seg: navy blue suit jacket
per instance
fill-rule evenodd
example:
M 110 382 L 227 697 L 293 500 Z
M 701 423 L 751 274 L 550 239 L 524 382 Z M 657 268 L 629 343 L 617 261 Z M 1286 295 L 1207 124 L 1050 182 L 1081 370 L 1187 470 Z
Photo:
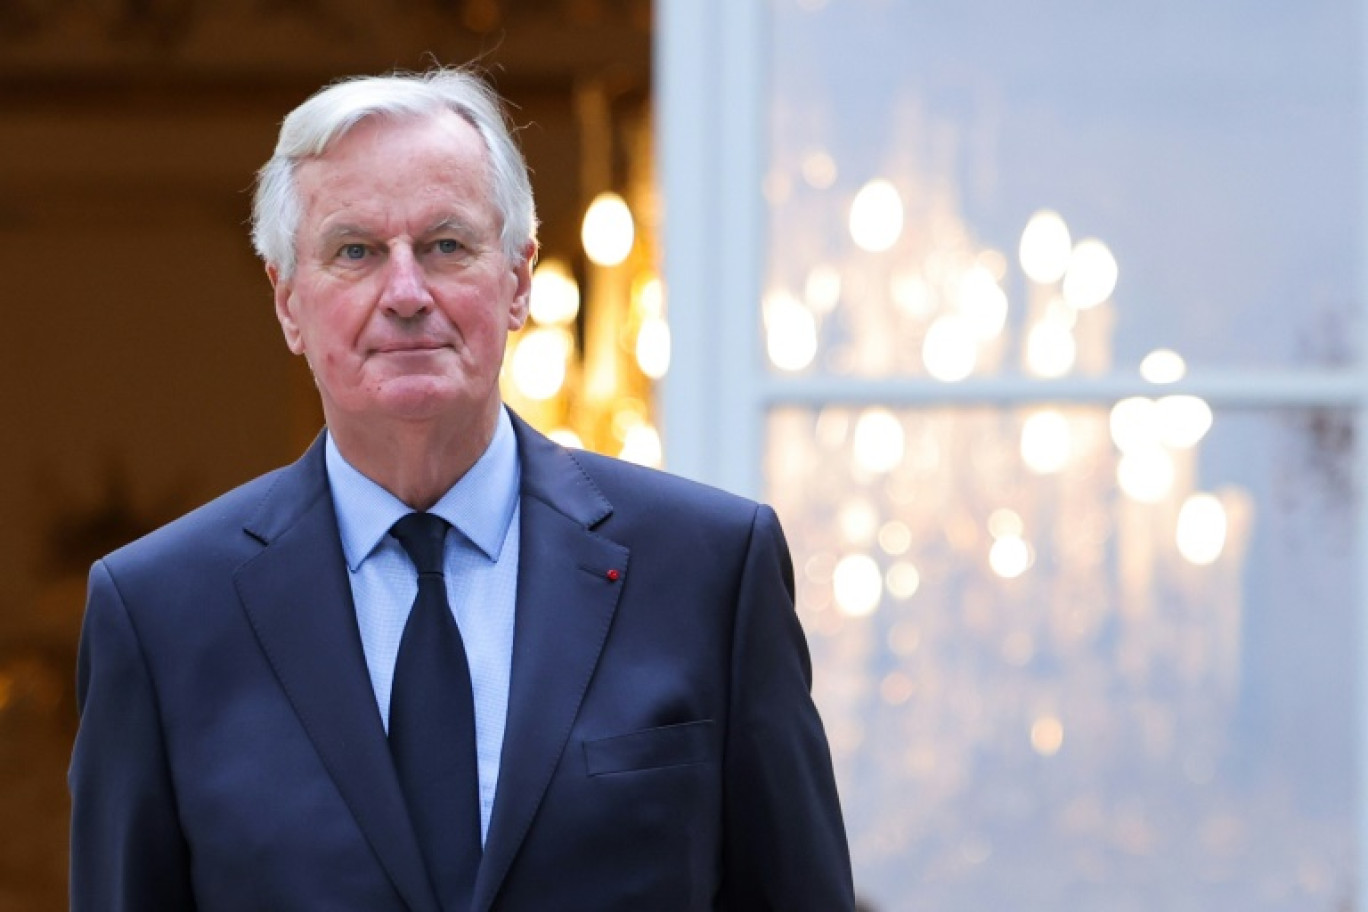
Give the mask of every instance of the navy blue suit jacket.
M 563 450 L 516 420 L 522 469 L 520 562 L 510 701 L 498 788 L 473 905 L 480 912 L 763 910 L 838 912 L 854 907 L 848 855 L 823 729 L 809 696 L 810 661 L 793 608 L 791 561 L 772 510 L 702 486 L 587 453 Z M 95 564 L 77 670 L 81 724 L 72 760 L 72 907 L 75 912 L 157 912 L 169 910 L 308 912 L 439 912 L 402 799 L 363 656 L 320 443 L 298 462 L 249 483 Z

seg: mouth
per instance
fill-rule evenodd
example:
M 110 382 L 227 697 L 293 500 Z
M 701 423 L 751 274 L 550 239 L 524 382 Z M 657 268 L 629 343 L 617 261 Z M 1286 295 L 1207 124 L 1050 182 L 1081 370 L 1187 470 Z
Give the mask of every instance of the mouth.
M 445 344 L 434 342 L 424 343 L 412 342 L 398 344 L 378 346 L 372 350 L 372 354 L 389 355 L 426 354 L 444 350 L 451 347 Z

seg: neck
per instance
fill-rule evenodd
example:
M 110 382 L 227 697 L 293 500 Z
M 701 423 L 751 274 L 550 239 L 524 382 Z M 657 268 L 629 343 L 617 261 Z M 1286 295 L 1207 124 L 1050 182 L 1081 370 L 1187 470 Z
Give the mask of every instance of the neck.
M 477 416 L 444 416 L 440 419 L 423 421 L 359 422 L 336 421 L 328 415 L 328 428 L 341 454 L 352 466 L 415 510 L 426 511 L 457 483 L 484 453 L 492 440 L 501 404 L 493 410 Z

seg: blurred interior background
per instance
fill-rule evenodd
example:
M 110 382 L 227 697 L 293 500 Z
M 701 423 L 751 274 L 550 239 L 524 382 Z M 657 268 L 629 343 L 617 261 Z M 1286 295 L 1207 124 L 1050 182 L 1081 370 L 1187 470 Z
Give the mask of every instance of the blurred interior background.
M 0 911 L 65 908 L 66 762 L 75 725 L 72 676 L 87 568 L 99 555 L 304 450 L 322 422 L 308 375 L 281 343 L 264 274 L 246 237 L 250 187 L 284 114 L 325 82 L 344 75 L 478 60 L 513 107 L 544 223 L 531 326 L 510 343 L 504 391 L 517 410 L 558 439 L 680 472 L 773 502 L 789 532 L 816 672 L 815 692 L 832 740 L 861 893 L 874 910 L 1345 910 L 1366 908 L 1360 738 L 1365 529 L 1358 431 L 1368 398 L 1363 340 L 1364 12 L 1360 0 L 1251 4 L 1234 0 L 1158 0 L 1141 8 L 1079 0 L 925 2 L 872 0 L 0 0 L 0 275 L 4 275 L 0 404 L 0 704 Z

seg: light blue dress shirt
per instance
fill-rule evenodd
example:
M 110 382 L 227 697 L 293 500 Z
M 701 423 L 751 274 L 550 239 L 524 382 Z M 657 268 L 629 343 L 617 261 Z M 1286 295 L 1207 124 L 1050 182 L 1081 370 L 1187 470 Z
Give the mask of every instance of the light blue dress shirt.
M 487 835 L 499 772 L 510 684 L 520 529 L 519 489 L 520 473 L 516 440 L 508 414 L 502 408 L 492 442 L 476 464 L 430 509 L 453 526 L 446 536 L 444 559 L 448 599 L 462 636 L 472 674 L 483 835 Z M 417 590 L 416 570 L 398 542 L 388 533 L 393 523 L 413 510 L 349 464 L 328 434 L 325 446 L 326 464 L 365 657 L 381 718 L 387 730 L 393 673 L 402 633 Z

